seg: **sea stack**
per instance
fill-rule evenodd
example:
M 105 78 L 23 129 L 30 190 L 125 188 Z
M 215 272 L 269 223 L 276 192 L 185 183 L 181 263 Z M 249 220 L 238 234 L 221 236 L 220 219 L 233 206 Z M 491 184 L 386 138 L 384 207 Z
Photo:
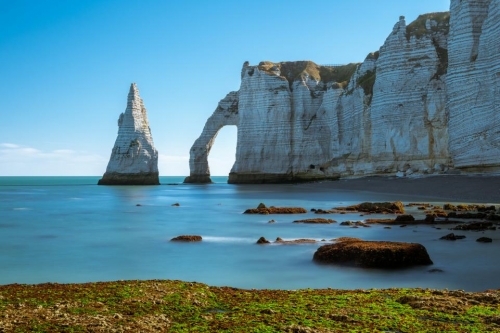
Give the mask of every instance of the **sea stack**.
M 119 130 L 106 171 L 101 179 L 99 180 L 98 185 L 159 185 L 158 160 L 158 153 L 154 146 L 147 116 L 147 112 L 135 83 L 132 82 L 128 96 L 126 112 L 120 114 L 118 121 Z

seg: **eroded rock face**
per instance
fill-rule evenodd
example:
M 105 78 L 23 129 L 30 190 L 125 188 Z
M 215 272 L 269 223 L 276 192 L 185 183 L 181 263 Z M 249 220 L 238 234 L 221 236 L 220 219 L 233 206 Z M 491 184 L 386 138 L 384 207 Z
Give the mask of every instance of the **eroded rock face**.
M 319 66 L 309 61 L 285 62 L 278 63 L 262 62 L 254 67 L 245 62 L 241 74 L 242 79 L 237 101 L 238 117 L 234 121 L 238 127 L 236 161 L 229 176 L 229 183 L 247 183 L 294 182 L 337 178 L 343 176 L 385 174 L 402 177 L 414 174 L 438 174 L 457 168 L 467 171 L 500 169 L 500 131 L 495 129 L 500 116 L 500 8 L 500 2 L 492 0 L 451 0 L 451 12 L 434 13 L 422 15 L 409 25 L 401 16 L 379 51 L 369 54 L 363 63 L 340 66 Z M 199 181 L 206 180 L 208 165 L 201 167 L 202 162 L 191 166 L 191 174 L 200 175 Z M 192 161 L 207 154 L 207 148 L 200 152 L 192 151 Z M 210 133 L 204 141 L 213 141 L 214 136 Z M 206 126 L 213 122 L 210 118 Z
M 445 83 L 447 63 L 447 43 L 449 27 L 449 13 L 435 13 L 420 16 L 417 20 L 407 26 L 402 16 L 380 50 L 380 55 L 376 63 L 376 77 L 373 89 L 373 95 L 370 108 L 371 134 L 370 150 L 365 173 L 388 173 L 407 172 L 410 168 L 413 172 L 420 171 L 435 172 L 435 164 L 447 166 L 449 161 L 446 120 L 446 87 Z
M 450 149 L 454 165 L 459 168 L 471 169 L 475 171 L 484 171 L 490 168 L 498 169 L 500 162 L 500 133 L 496 127 L 500 118 L 500 41 L 498 37 L 500 32 L 500 2 L 493 0 L 485 0 L 467 1 L 451 0 L 451 30 L 449 54 L 449 72 L 447 80 L 448 90 Z
M 186 183 L 211 183 L 210 175 L 210 171 L 208 163 L 208 156 L 219 131 L 223 126 L 232 125 L 238 125 L 239 116 L 238 107 L 238 92 L 230 92 L 226 97 L 219 102 L 218 106 L 212 115 L 207 121 L 205 125 L 202 133 L 193 145 L 190 151 L 190 159 L 189 163 L 190 169 L 190 176 L 183 181 Z
M 158 160 L 158 153 L 154 147 L 152 136 L 147 116 L 147 112 L 142 99 L 139 94 L 136 84 L 132 83 L 128 94 L 127 107 L 124 113 L 120 114 L 118 122 L 119 130 L 106 171 L 98 183 L 100 185 L 159 185 Z
M 303 181 L 322 179 L 337 179 L 338 175 L 335 170 L 329 170 L 325 163 L 334 157 L 337 133 L 334 106 L 342 91 L 341 86 L 346 84 L 356 67 L 356 63 L 339 67 L 320 66 L 308 61 L 279 63 L 263 62 L 256 66 L 243 65 L 242 80 L 239 92 L 239 109 L 238 140 L 235 163 L 229 176 L 229 183 L 269 183 Z

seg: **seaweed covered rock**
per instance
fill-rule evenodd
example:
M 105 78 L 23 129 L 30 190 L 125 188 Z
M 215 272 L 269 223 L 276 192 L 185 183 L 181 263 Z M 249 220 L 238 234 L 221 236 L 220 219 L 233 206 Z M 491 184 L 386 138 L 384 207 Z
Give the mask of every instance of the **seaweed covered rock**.
M 299 220 L 295 220 L 294 223 L 298 223 L 315 224 L 329 224 L 336 223 L 336 221 L 332 219 L 316 218 L 312 219 L 307 219 Z
M 171 239 L 171 241 L 175 241 L 190 242 L 197 242 L 202 241 L 202 237 L 197 235 L 180 235 L 182 236 L 178 236 Z
M 405 211 L 403 203 L 400 200 L 395 202 L 365 202 L 355 205 L 344 207 L 337 207 L 333 209 L 339 211 L 353 212 L 376 213 L 404 214 Z
M 276 238 L 275 243 L 280 244 L 305 244 L 316 243 L 316 240 L 312 239 L 302 239 L 284 240 L 278 236 L 277 239 Z
M 256 208 L 248 209 L 243 213 L 246 214 L 265 214 L 263 215 L 272 214 L 302 214 L 307 213 L 307 210 L 303 208 L 297 207 L 273 207 L 275 206 L 267 207 L 261 207 L 262 204 L 258 206 L 262 208 Z
M 376 241 L 349 240 L 321 246 L 314 254 L 313 260 L 322 263 L 347 264 L 370 268 L 397 268 L 418 265 L 429 265 L 433 263 L 423 245 L 415 243 Z
M 458 225 L 450 230 L 468 230 L 477 231 L 492 230 L 496 230 L 496 227 L 494 227 L 492 222 L 473 222 L 471 223 L 467 223 Z
M 395 222 L 414 222 L 415 220 L 415 218 L 411 215 L 399 215 L 395 218 Z

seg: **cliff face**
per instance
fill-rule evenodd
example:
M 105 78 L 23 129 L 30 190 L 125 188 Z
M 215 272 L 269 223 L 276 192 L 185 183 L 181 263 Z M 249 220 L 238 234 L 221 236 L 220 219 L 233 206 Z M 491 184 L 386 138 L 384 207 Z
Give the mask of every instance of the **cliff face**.
M 235 122 L 238 127 L 236 161 L 230 173 L 229 183 L 250 183 L 331 179 L 349 175 L 439 173 L 455 168 L 497 166 L 500 162 L 500 131 L 495 131 L 495 120 L 499 117 L 497 108 L 500 84 L 500 43 L 497 38 L 500 31 L 499 1 L 493 0 L 463 1 L 451 0 L 451 13 L 434 13 L 422 15 L 408 26 L 402 16 L 379 51 L 368 55 L 363 63 L 343 66 L 319 66 L 309 61 L 276 63 L 264 62 L 255 67 L 244 63 L 237 107 L 239 113 Z M 191 165 L 201 155 L 194 153 L 192 148 Z M 211 117 L 206 126 L 211 126 Z
M 98 183 L 100 185 L 159 185 L 158 160 L 158 154 L 154 146 L 147 116 L 147 112 L 135 83 L 132 83 L 128 94 L 127 107 L 124 113 L 120 114 L 118 121 L 119 130 L 106 171 Z
M 360 135 L 364 138 L 361 150 L 362 155 L 346 165 L 353 165 L 354 169 L 342 172 L 348 174 L 372 174 L 421 171 L 426 172 L 440 171 L 449 162 L 446 121 L 446 94 L 447 42 L 449 27 L 449 13 L 435 13 L 420 16 L 416 21 L 407 26 L 402 16 L 380 50 L 378 58 L 374 64 L 369 60 L 369 66 L 375 69 L 367 68 L 357 80 L 363 86 L 364 96 L 359 92 L 358 96 L 363 98 L 363 113 L 358 115 L 364 122 Z M 347 155 L 352 149 L 349 145 L 341 142 Z M 369 80 L 375 81 L 369 90 Z
M 450 39 L 450 65 L 447 83 L 448 91 L 450 150 L 455 167 L 481 171 L 489 169 L 498 169 L 500 162 L 500 132 L 497 125 L 500 117 L 500 7 L 499 1 L 493 0 L 471 1 L 461 1 L 455 0 L 451 2 L 452 31 Z

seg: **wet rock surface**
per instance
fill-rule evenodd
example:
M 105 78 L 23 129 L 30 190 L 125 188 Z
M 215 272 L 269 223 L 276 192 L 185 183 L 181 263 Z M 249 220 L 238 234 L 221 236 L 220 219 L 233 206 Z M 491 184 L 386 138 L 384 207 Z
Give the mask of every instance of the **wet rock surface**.
M 486 243 L 491 243 L 492 241 L 492 239 L 488 237 L 481 237 L 476 240 L 477 242 Z
M 333 208 L 334 211 L 343 212 L 341 211 L 348 212 L 352 212 L 354 213 L 361 212 L 374 214 L 377 213 L 403 214 L 405 211 L 403 203 L 400 200 L 395 202 L 365 202 L 355 205 L 343 207 L 337 207 Z
M 370 268 L 398 268 L 419 265 L 428 265 L 433 264 L 424 246 L 414 243 L 350 240 L 346 240 L 334 244 L 322 245 L 315 253 L 313 259 L 317 262 L 323 263 L 346 264 Z
M 294 223 L 298 223 L 313 224 L 329 224 L 336 223 L 336 221 L 332 219 L 315 218 L 313 219 L 295 220 Z
M 457 240 L 464 239 L 467 237 L 464 235 L 455 235 L 454 233 L 450 233 L 440 238 L 442 240 L 453 240 L 451 241 Z
M 198 242 L 202 241 L 202 237 L 198 235 L 181 235 L 171 239 L 171 241 L 188 242 Z
M 261 214 L 265 215 L 272 214 L 303 214 L 307 213 L 307 210 L 303 208 L 297 207 L 276 207 L 272 206 L 270 207 L 256 208 L 248 209 L 243 213 L 246 214 Z

